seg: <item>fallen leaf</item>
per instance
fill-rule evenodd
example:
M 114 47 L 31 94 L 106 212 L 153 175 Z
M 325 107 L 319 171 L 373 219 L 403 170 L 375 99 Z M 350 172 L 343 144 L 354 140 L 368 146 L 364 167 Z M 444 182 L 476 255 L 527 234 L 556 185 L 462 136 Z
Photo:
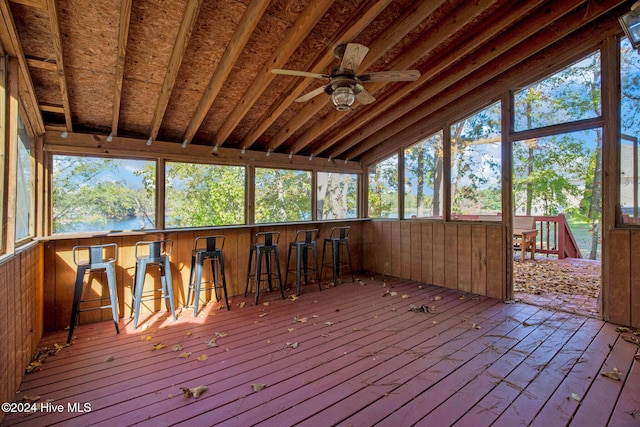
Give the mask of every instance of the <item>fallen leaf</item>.
M 209 347 L 217 347 L 218 345 L 216 339 L 217 338 L 213 338 L 209 340 L 204 343 Z
M 180 358 L 186 358 L 191 357 L 189 356 L 193 353 L 189 352 L 186 352 L 186 351 L 182 353 L 177 357 Z M 200 361 L 200 358 L 199 359 Z
M 615 367 L 614 366 L 613 371 L 609 372 L 603 372 L 600 374 L 611 379 L 615 380 L 620 381 L 620 371 Z
M 228 336 L 228 333 L 224 332 L 216 332 L 215 331 L 214 336 L 219 337 L 224 337 Z
M 640 361 L 640 351 L 638 354 L 637 352 L 634 356 L 634 358 L 636 361 Z
M 391 291 L 389 294 L 392 296 L 396 296 L 399 294 L 395 291 Z
M 35 402 L 41 398 L 41 396 L 23 396 L 21 400 L 24 402 Z
M 295 328 L 288 328 L 288 332 L 291 332 L 295 330 Z
M 241 308 L 245 306 L 246 303 L 245 302 L 241 302 L 236 305 Z
M 324 325 L 331 326 L 335 324 L 335 322 L 328 321 L 324 323 L 326 324 Z
M 307 317 L 303 317 L 299 318 L 297 317 L 298 316 L 294 317 L 294 322 L 305 323 L 308 321 Z
M 166 348 L 166 345 L 162 343 L 158 343 L 153 346 L 152 351 L 157 350 L 164 348 Z
M 193 388 L 189 388 L 181 387 L 184 397 L 190 397 L 199 398 L 202 393 L 208 389 L 209 388 L 205 385 L 200 385 L 198 386 Z
M 402 297 L 404 299 L 411 297 L 407 294 L 403 294 Z
M 208 359 L 208 355 L 207 354 L 203 354 L 199 356 L 198 356 L 197 360 L 200 361 L 204 361 Z
M 264 307 L 265 306 L 267 306 L 271 303 L 268 301 L 267 301 L 263 302 Z
M 631 329 L 626 327 L 617 327 L 616 330 L 617 332 L 622 333 L 631 332 Z
M 295 294 L 291 294 L 289 297 L 290 300 L 292 301 L 296 301 L 298 298 Z
M 472 325 L 472 329 L 478 330 L 481 329 L 481 326 L 476 324 L 477 323 L 473 323 Z
M 142 336 L 141 339 L 143 341 L 149 341 L 153 338 L 152 337 L 151 335 L 145 335 L 147 336 Z
M 409 311 L 416 312 L 420 312 L 429 313 L 434 314 L 432 313 L 437 313 L 437 310 L 435 306 L 434 307 L 430 307 L 426 305 L 414 306 L 416 305 L 411 304 L 409 307 Z
M 177 344 L 172 346 L 172 351 L 179 351 L 183 350 L 183 346 L 181 344 Z
M 581 400 L 581 399 L 576 393 L 572 393 L 571 396 L 575 401 L 580 402 Z
M 264 317 L 269 313 L 265 312 L 259 315 L 260 319 L 262 317 Z
M 298 342 L 291 343 L 287 342 L 285 346 L 285 348 L 291 348 L 295 349 L 298 348 Z
M 191 331 L 187 331 L 186 335 L 189 336 L 193 335 L 192 334 L 192 332 Z
M 263 390 L 266 386 L 265 384 L 259 383 L 255 383 L 251 384 L 251 385 L 255 393 L 256 392 Z
M 435 301 L 441 300 L 443 298 L 440 296 L 436 296 L 432 299 Z
M 169 394 L 168 397 L 170 399 L 171 399 L 175 396 L 173 394 Z
M 110 355 L 106 357 L 103 361 L 104 362 L 109 362 L 114 360 L 114 356 Z
M 634 336 L 625 336 L 622 338 L 626 341 L 636 345 L 640 346 L 640 339 Z

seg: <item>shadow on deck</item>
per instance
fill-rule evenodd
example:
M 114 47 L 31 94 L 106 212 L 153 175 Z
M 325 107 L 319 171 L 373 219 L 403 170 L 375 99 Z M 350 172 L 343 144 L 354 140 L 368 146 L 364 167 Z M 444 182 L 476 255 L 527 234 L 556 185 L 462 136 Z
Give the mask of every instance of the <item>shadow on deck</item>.
M 552 309 L 593 317 L 600 318 L 598 298 L 601 287 L 601 264 L 599 260 L 593 260 L 572 258 L 558 259 L 538 257 L 532 262 L 527 256 L 524 263 L 520 261 L 520 254 L 514 256 L 514 297 L 516 301 Z

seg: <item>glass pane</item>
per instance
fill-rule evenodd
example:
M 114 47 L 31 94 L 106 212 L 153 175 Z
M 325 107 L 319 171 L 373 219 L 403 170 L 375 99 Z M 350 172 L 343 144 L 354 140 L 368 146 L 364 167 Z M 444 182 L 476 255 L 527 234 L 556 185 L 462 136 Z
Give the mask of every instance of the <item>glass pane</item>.
M 515 110 L 514 119 L 515 131 L 521 131 L 601 116 L 601 91 L 600 54 L 597 52 L 543 80 L 515 93 L 514 98 Z
M 357 174 L 349 174 L 318 172 L 317 177 L 317 219 L 334 219 L 357 218 Z
M 404 160 L 405 168 L 404 172 L 405 180 L 404 212 L 405 218 L 435 217 L 442 218 L 443 166 L 443 148 L 442 143 L 444 134 L 440 131 L 423 141 L 404 150 Z
M 240 224 L 245 223 L 245 168 L 238 166 L 226 166 L 201 164 L 166 162 L 165 210 L 165 227 L 189 227 Z
M 156 167 L 155 162 L 149 161 L 54 155 L 53 162 L 53 233 L 74 232 L 85 232 L 150 229 L 155 227 Z
M 24 124 L 20 116 L 18 116 L 18 143 L 16 201 L 16 224 L 15 237 L 16 241 L 29 237 L 30 233 L 29 225 L 31 214 L 31 171 L 30 138 L 27 132 Z
M 368 174 L 369 178 L 368 207 L 368 215 L 372 218 L 398 218 L 398 156 L 396 155 L 381 162 L 369 167 Z
M 311 172 L 306 171 L 260 168 L 256 168 L 255 173 L 255 223 L 306 221 L 311 220 Z
M 640 95 L 640 54 L 632 48 L 628 40 L 624 38 L 621 42 L 620 50 L 621 96 L 621 167 L 620 187 L 621 222 L 625 223 L 640 224 L 639 207 L 640 180 L 639 173 L 640 150 L 638 150 L 638 140 L 640 136 Z
M 451 126 L 451 214 L 453 219 L 472 220 L 501 220 L 501 145 L 501 108 L 499 102 Z

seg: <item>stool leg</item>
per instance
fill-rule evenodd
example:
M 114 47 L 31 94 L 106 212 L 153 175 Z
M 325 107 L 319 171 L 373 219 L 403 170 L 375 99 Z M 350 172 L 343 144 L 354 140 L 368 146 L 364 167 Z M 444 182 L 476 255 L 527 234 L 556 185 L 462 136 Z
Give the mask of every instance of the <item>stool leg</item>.
M 261 269 L 262 259 L 262 252 L 259 248 L 256 251 L 256 265 L 255 282 L 256 291 L 255 304 L 258 305 L 260 286 Z
M 113 264 L 107 264 L 106 266 L 107 280 L 110 294 L 110 298 L 113 318 L 117 334 L 119 334 L 119 328 L 118 321 L 119 323 L 118 308 L 117 289 L 115 275 L 115 269 Z
M 268 250 L 264 255 L 266 256 L 264 257 L 267 273 L 268 290 L 271 292 L 272 290 L 272 279 L 271 264 L 270 259 L 272 254 L 271 250 Z
M 227 294 L 227 290 L 226 279 L 224 269 L 224 262 L 222 254 L 220 254 L 219 257 L 220 274 L 222 281 L 222 286 L 224 294 L 226 306 L 229 311 L 230 307 Z
M 211 275 L 213 282 L 213 289 L 216 302 L 219 302 L 218 290 L 219 286 L 218 272 L 217 271 L 216 264 L 218 261 L 218 256 L 215 254 L 211 255 L 213 256 L 208 257 L 208 258 L 210 265 L 211 271 Z
M 300 245 L 297 245 L 296 248 L 296 295 L 298 296 L 300 295 L 301 281 L 301 277 L 302 259 L 303 257 L 304 249 L 301 249 Z
M 191 259 L 191 263 L 189 280 L 188 289 L 188 293 L 185 305 L 185 308 L 188 308 L 190 304 L 191 298 L 191 293 L 194 286 L 194 281 L 193 281 L 195 273 L 194 267 L 195 269 L 196 256 L 192 255 Z
M 280 286 L 280 290 L 282 299 L 285 299 L 283 283 L 282 282 L 281 275 L 281 271 L 279 261 L 279 251 L 277 245 L 275 248 L 275 260 L 278 273 L 278 278 Z
M 74 329 L 77 322 L 78 314 L 78 310 L 80 302 L 84 280 L 84 276 L 86 271 L 86 267 L 82 267 L 78 266 L 74 291 L 74 296 L 72 308 L 71 320 L 67 342 L 69 345 L 73 336 Z
M 193 317 L 197 317 L 198 310 L 199 306 L 200 293 L 201 289 L 201 283 L 203 271 L 204 256 L 202 253 L 198 253 L 196 258 L 195 269 L 194 295 L 194 308 Z
M 138 262 L 136 261 L 134 272 L 132 287 L 131 292 L 131 305 L 130 318 L 132 318 L 134 313 L 136 289 L 136 282 L 138 274 Z
M 303 265 L 304 271 L 304 283 L 307 284 L 309 283 L 308 276 L 308 244 L 303 247 L 302 253 L 303 251 L 302 258 Z
M 290 271 L 289 266 L 290 268 L 290 261 L 292 250 L 295 245 L 292 242 L 289 246 L 288 253 L 286 270 L 285 285 L 286 287 L 288 280 L 288 276 Z
M 339 275 L 339 265 L 340 259 L 339 242 L 333 239 L 332 244 L 332 248 L 333 270 L 333 275 L 334 285 L 337 285 L 337 279 Z
M 316 274 L 319 288 L 320 292 L 322 289 L 320 275 L 320 271 L 318 263 L 316 246 L 315 241 L 312 247 L 312 251 L 316 266 Z
M 138 263 L 136 266 L 136 276 L 134 280 L 135 295 L 134 296 L 134 305 L 133 309 L 134 313 L 134 322 L 133 329 L 135 330 L 137 327 L 141 302 L 142 295 L 144 286 L 144 280 L 146 273 L 146 269 L 147 263 L 144 261 L 138 261 Z
M 166 290 L 165 299 L 168 293 L 168 295 L 172 316 L 174 320 L 178 320 L 177 319 L 175 312 L 174 298 L 172 284 L 172 277 L 171 273 L 170 264 L 168 257 L 165 257 L 163 260 L 165 283 Z
M 350 272 L 352 276 L 352 282 L 355 282 L 355 276 L 353 272 L 352 261 L 351 262 L 350 246 L 348 241 L 346 241 L 345 244 L 346 247 L 349 260 L 349 262 Z
M 325 267 L 325 254 L 327 243 L 328 243 L 327 240 L 325 240 L 323 246 L 321 263 L 322 265 L 322 269 L 319 276 L 320 278 L 321 281 L 322 279 Z
M 249 280 L 250 280 L 252 259 L 253 254 L 253 250 L 251 248 L 250 250 L 248 262 L 247 277 L 244 295 L 246 297 L 248 292 Z

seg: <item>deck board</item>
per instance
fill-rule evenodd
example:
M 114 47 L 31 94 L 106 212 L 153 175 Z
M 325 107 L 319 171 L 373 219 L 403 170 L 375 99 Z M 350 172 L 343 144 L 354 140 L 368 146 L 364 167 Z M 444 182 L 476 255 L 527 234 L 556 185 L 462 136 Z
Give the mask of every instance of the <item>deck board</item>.
M 638 362 L 632 359 L 638 347 L 623 340 L 613 325 L 592 318 L 525 304 L 505 304 L 498 300 L 412 281 L 360 275 L 361 282 L 346 282 L 319 292 L 316 284 L 304 285 L 300 298 L 280 300 L 278 292 L 265 293 L 259 306 L 253 304 L 253 295 L 233 298 L 231 310 L 219 309 L 217 303 L 208 304 L 195 319 L 190 310 L 182 310 L 176 322 L 163 312 L 145 317 L 135 332 L 128 317 L 121 320 L 121 333 L 117 336 L 110 321 L 78 326 L 73 344 L 47 359 L 41 369 L 25 376 L 15 400 L 34 395 L 65 406 L 61 413 L 6 414 L 1 425 L 149 425 L 253 425 L 276 426 L 299 425 L 508 425 L 565 425 L 597 419 L 601 425 L 631 425 L 638 420 L 640 405 Z M 199 399 L 185 398 L 179 387 L 194 387 L 201 384 L 209 386 Z M 66 341 L 66 331 L 46 335 L 40 345 L 49 347 Z M 624 373 L 620 382 L 600 376 L 601 371 L 615 367 Z M 66 404 L 91 403 L 91 412 L 69 412 Z M 180 360 L 170 348 L 179 343 L 192 356 Z M 434 313 L 412 312 L 409 305 L 437 307 Z M 217 337 L 217 347 L 210 348 L 204 343 L 219 332 L 227 335 Z M 254 393 L 252 383 L 264 383 L 266 388 Z M 168 347 L 152 352 L 151 347 L 160 341 Z M 203 353 L 209 357 L 204 362 L 195 359 Z M 570 399 L 575 392 L 583 401 Z M 286 344 L 298 343 L 297 349 Z

